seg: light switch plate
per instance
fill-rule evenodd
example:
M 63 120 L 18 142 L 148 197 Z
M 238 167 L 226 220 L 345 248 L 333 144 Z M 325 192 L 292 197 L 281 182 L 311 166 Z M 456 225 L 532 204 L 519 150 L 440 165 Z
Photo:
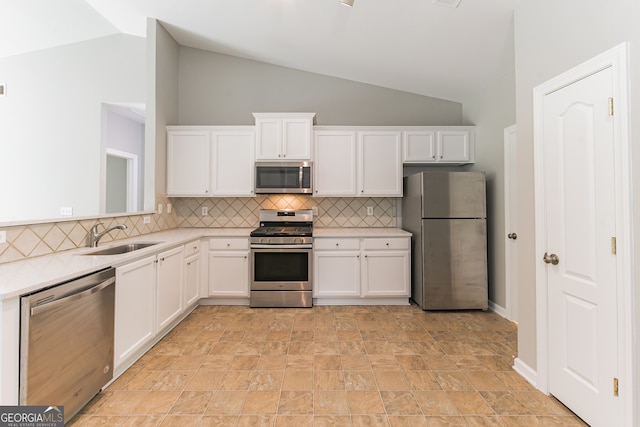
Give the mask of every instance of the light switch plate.
M 374 214 L 374 208 L 371 206 L 369 206 L 365 209 L 367 209 L 367 216 L 373 216 Z
M 6 243 L 6 231 L 4 230 L 0 230 L 0 244 L 5 243 Z
M 149 224 L 150 222 L 150 216 L 144 216 L 143 219 L 143 224 Z
M 160 202 L 157 206 L 157 214 L 162 214 L 163 212 L 163 204 L 161 203 Z
M 171 203 L 167 203 L 166 209 L 166 213 L 169 214 L 170 214 L 172 210 L 172 206 Z
M 201 215 L 203 216 L 207 216 L 208 214 L 208 207 L 203 206 L 201 209 Z
M 60 210 L 60 216 L 68 217 L 73 215 L 73 208 L 71 207 L 61 207 Z

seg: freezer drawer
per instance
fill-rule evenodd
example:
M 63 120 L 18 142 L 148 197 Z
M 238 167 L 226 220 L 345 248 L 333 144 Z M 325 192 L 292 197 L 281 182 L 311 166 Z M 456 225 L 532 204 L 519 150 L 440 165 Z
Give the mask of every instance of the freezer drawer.
M 423 224 L 423 238 L 422 247 L 423 257 L 422 280 L 423 300 L 421 305 L 423 309 L 443 310 L 452 309 L 481 309 L 486 310 L 488 306 L 487 271 L 487 248 L 486 219 L 424 219 Z

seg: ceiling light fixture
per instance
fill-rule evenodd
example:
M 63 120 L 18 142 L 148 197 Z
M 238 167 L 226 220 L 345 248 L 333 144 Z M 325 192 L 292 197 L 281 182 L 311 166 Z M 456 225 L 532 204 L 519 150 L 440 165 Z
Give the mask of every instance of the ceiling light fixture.
M 353 5 L 355 0 L 339 0 L 340 3 L 347 6 L 352 7 L 353 7 Z
M 460 4 L 462 0 L 433 0 L 433 5 L 444 6 L 453 8 L 457 8 Z

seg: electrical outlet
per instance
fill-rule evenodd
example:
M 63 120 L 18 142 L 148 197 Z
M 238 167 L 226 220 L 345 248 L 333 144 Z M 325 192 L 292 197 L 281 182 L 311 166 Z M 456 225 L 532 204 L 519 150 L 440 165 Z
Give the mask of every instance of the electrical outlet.
M 371 206 L 369 206 L 365 209 L 367 209 L 367 216 L 373 216 L 374 214 L 374 208 Z
M 314 206 L 313 208 L 312 206 L 312 212 L 315 217 L 319 216 L 319 208 L 318 206 Z
M 0 233 L 0 244 L 5 243 L 6 243 L 6 232 L 5 230 L 1 230 Z
M 203 216 L 207 216 L 208 214 L 208 207 L 203 206 L 201 209 L 201 215 Z
M 163 207 L 162 203 L 159 203 L 157 207 L 157 214 L 162 214 L 163 212 Z
M 152 221 L 150 221 L 150 216 L 144 216 L 143 219 L 143 224 L 148 224 Z
M 166 212 L 168 214 L 170 214 L 172 210 L 172 206 L 171 203 L 167 203 Z

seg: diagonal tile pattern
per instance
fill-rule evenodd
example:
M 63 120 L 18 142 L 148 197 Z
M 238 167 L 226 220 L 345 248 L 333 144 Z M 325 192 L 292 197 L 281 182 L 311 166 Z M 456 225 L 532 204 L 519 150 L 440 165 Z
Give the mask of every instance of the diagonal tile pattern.
M 177 213 L 178 227 L 245 227 L 249 228 L 258 226 L 260 209 L 310 209 L 318 206 L 319 214 L 314 219 L 317 227 L 396 227 L 397 205 L 400 199 L 394 198 L 322 198 L 299 195 L 261 195 L 251 198 L 171 198 Z M 367 216 L 367 207 L 374 207 L 374 216 Z M 207 207 L 208 215 L 202 215 L 202 207 Z
M 107 389 L 94 398 L 71 422 L 72 426 L 116 425 L 127 426 L 446 426 L 586 426 L 583 422 L 556 400 L 537 391 L 511 368 L 516 352 L 516 326 L 494 313 L 478 312 L 425 312 L 413 306 L 317 306 L 310 309 L 256 309 L 234 306 L 200 306 Z
M 106 228 L 122 223 L 127 224 L 127 230 L 117 230 L 104 236 L 101 240 L 102 244 L 116 240 L 140 236 L 177 227 L 176 217 L 174 213 L 170 214 L 149 214 L 86 219 L 33 224 L 31 225 L 6 227 L 7 235 L 7 241 L 0 244 L 0 263 L 11 262 L 44 255 L 66 250 L 87 246 L 87 237 L 92 226 L 98 222 L 102 222 Z M 163 204 L 167 203 L 168 199 L 157 196 L 156 201 Z M 148 217 L 150 222 L 145 224 L 143 218 Z

